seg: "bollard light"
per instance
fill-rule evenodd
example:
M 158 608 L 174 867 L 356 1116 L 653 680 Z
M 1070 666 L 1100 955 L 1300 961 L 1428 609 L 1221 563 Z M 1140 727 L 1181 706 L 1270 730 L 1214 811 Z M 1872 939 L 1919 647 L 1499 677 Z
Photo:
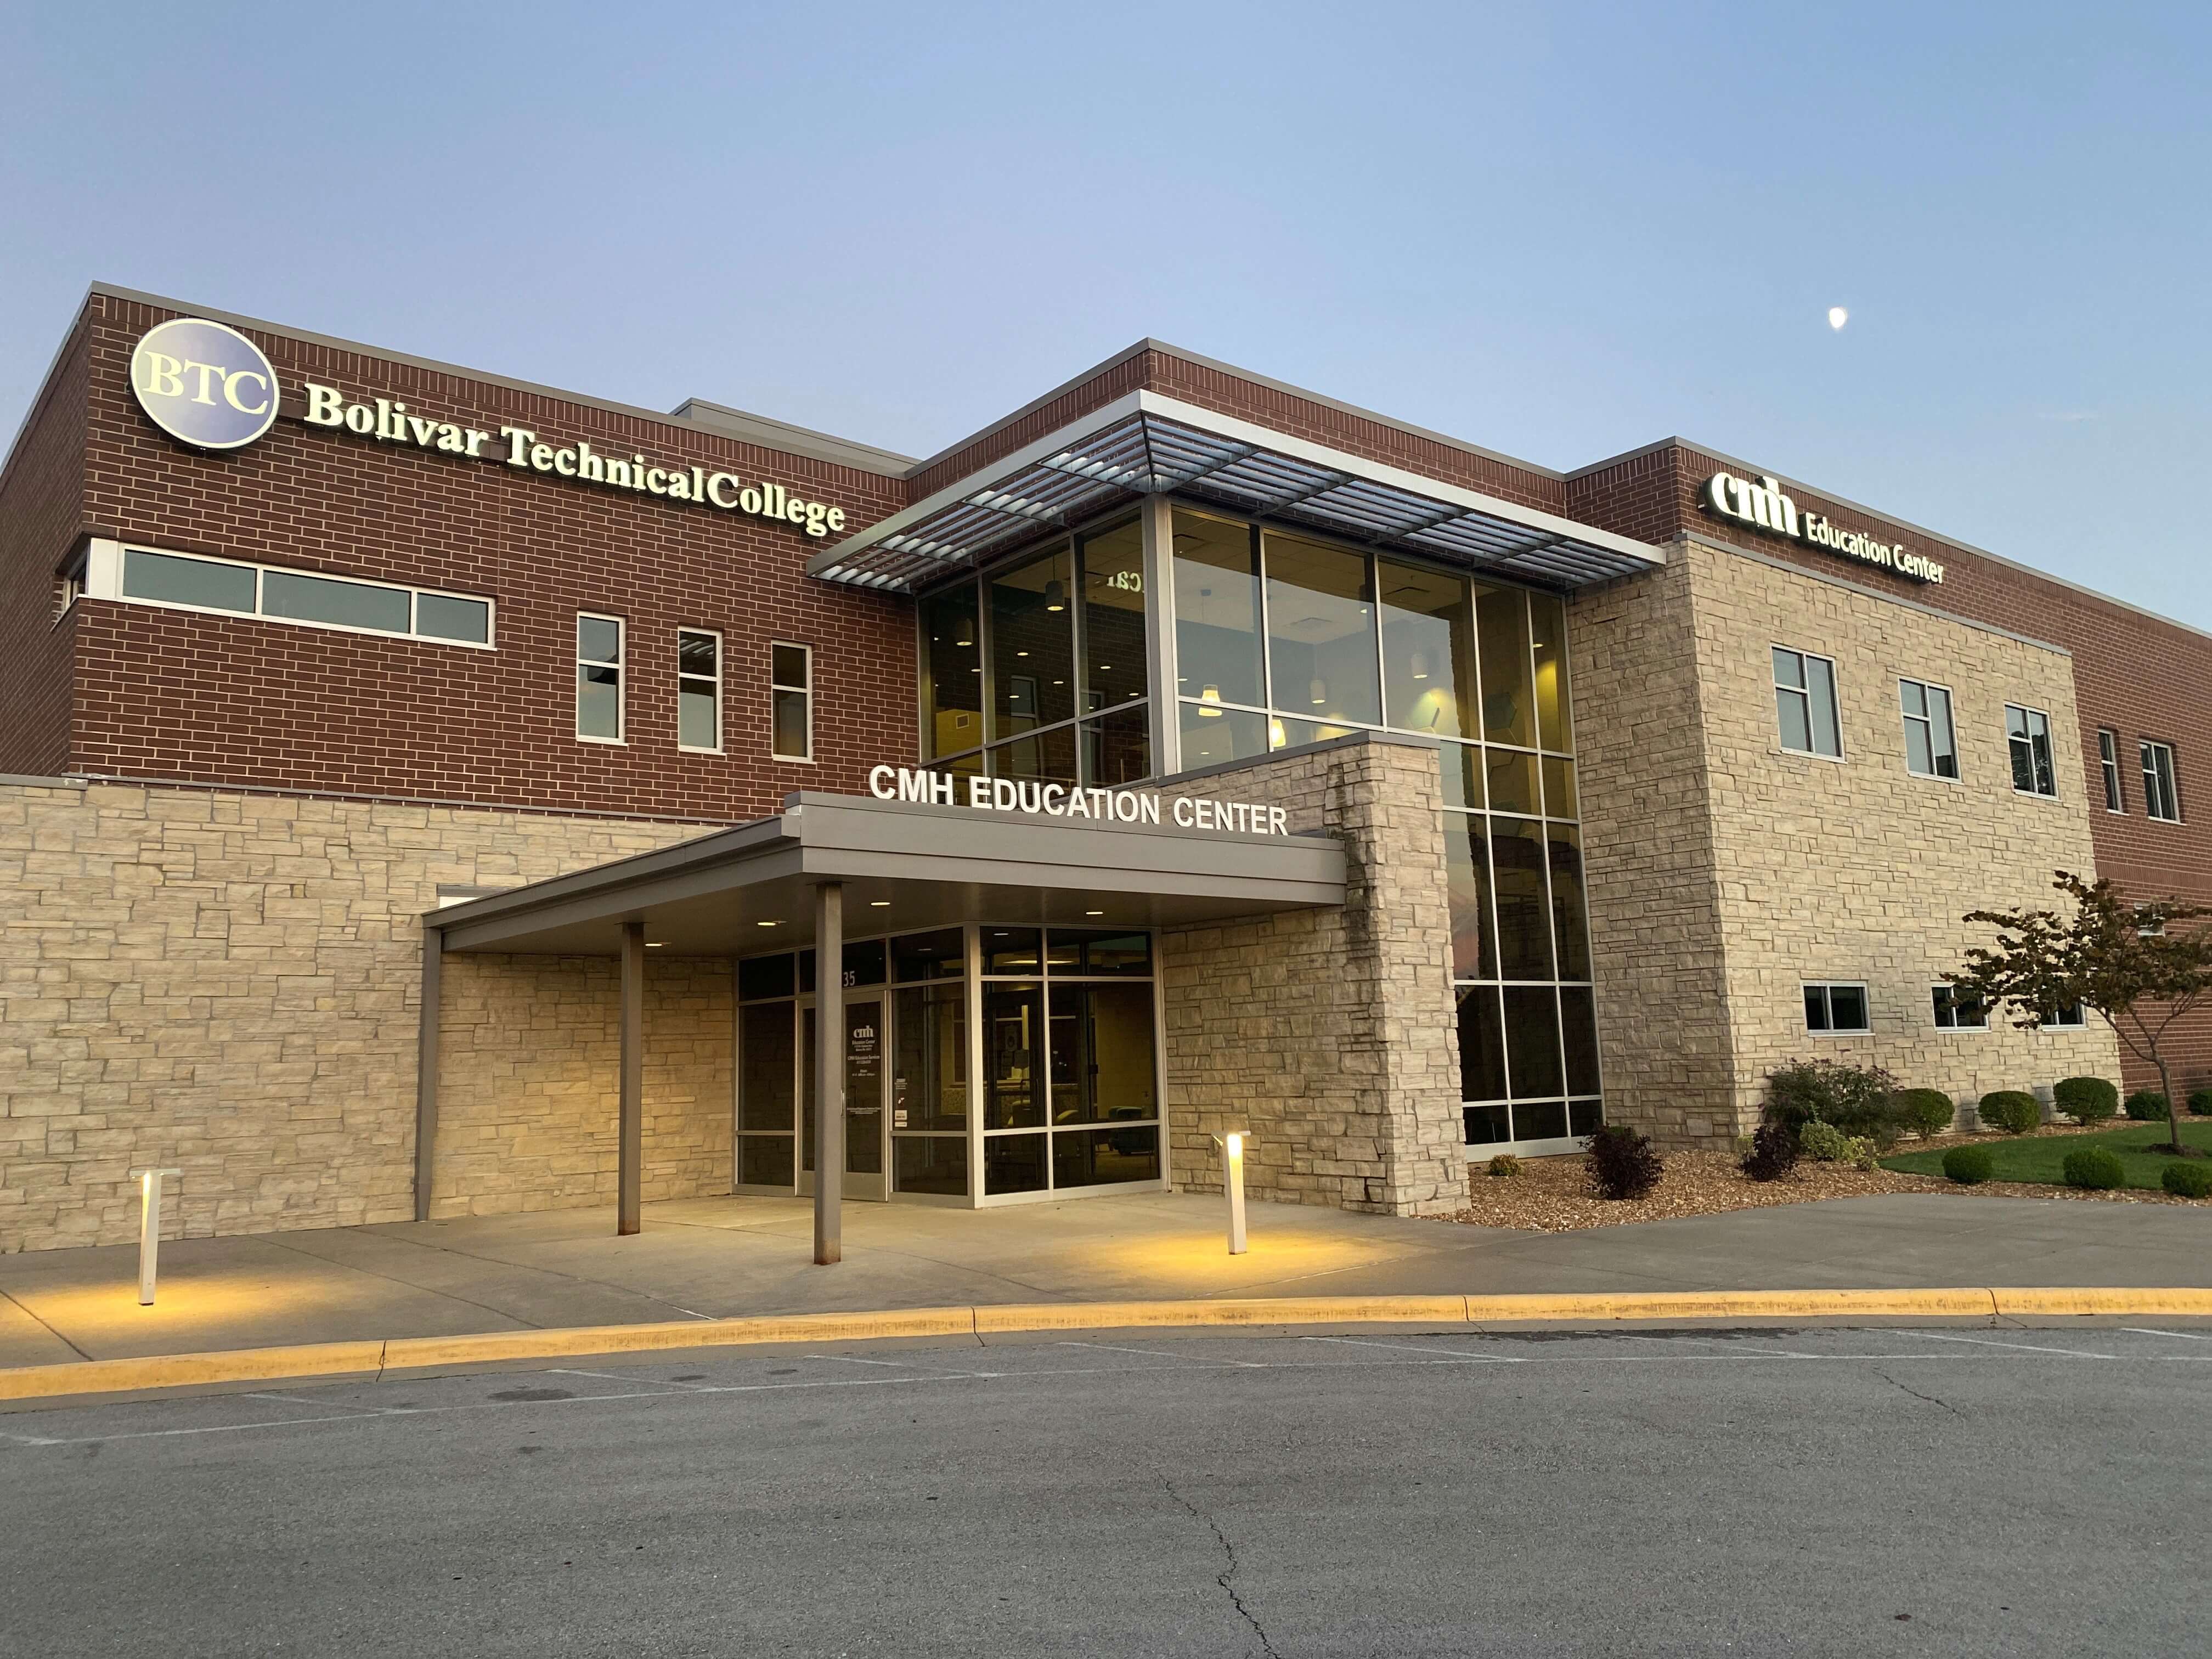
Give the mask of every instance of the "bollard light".
M 1245 1136 L 1243 1132 L 1231 1132 L 1213 1138 L 1224 1151 L 1224 1186 L 1228 1212 L 1228 1254 L 1239 1255 L 1247 1253 L 1247 1243 L 1243 1176 L 1243 1160 Z
M 181 1176 L 181 1168 L 147 1168 L 130 1172 L 141 1181 L 142 1215 L 139 1261 L 138 1304 L 150 1307 L 155 1300 L 161 1220 L 161 1183 L 164 1176 Z

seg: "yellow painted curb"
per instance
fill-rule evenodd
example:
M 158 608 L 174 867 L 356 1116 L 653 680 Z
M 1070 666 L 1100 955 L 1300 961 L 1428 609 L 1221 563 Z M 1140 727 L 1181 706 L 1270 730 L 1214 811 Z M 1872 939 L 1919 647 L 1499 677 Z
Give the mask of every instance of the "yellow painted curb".
M 0 1399 L 22 1399 L 127 1392 L 236 1382 L 380 1374 L 386 1344 L 379 1340 L 37 1365 L 0 1370 Z
M 2092 1287 L 1999 1287 L 1990 1291 L 2000 1316 L 2086 1316 L 2099 1315 L 2153 1317 L 2212 1316 L 2212 1288 L 2197 1287 L 2118 1289 Z
M 1950 1287 L 1932 1289 L 1753 1291 L 1547 1295 L 1326 1297 L 961 1306 L 562 1328 L 285 1346 L 0 1369 L 0 1401 L 86 1396 L 243 1382 L 365 1376 L 562 1358 L 746 1346 L 1090 1329 L 1359 1324 L 1492 1325 L 1513 1323 L 1765 1318 L 2062 1316 L 2212 1316 L 2212 1288 Z

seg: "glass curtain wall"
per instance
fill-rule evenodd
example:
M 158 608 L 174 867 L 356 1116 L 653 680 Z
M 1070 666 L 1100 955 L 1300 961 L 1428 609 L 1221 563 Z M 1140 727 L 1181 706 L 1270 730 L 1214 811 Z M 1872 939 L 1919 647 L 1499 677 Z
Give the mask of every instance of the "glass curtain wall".
M 1175 509 L 1173 568 L 1182 763 L 1188 769 L 1377 726 L 1434 737 L 1441 750 L 1466 1136 L 1470 1146 L 1557 1141 L 1589 1133 L 1601 1121 L 1600 1086 L 1563 603 L 1559 598 L 1181 507 Z
M 1104 529 L 1068 538 L 983 577 L 928 594 L 920 603 L 926 757 L 940 769 L 1032 781 L 1113 787 L 1152 775 L 1147 713 L 1146 611 L 1140 522 L 1133 517 Z
M 1158 1180 L 1162 1170 L 1152 941 L 1147 933 L 987 927 L 975 930 L 981 972 L 983 1195 L 1074 1189 Z M 845 982 L 856 988 L 884 985 L 890 1074 L 891 1192 L 971 1199 L 969 1149 L 971 1103 L 966 931 L 958 927 L 847 944 Z M 737 1176 L 739 1186 L 789 1191 L 813 1162 L 813 1018 L 815 954 L 810 951 L 744 958 L 738 964 L 739 1035 Z

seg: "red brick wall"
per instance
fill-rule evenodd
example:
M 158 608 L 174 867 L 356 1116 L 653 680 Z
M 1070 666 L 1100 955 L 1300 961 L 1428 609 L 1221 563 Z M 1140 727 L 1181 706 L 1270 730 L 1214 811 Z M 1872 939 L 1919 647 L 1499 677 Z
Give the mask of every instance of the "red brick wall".
M 0 661 L 8 665 L 11 694 L 0 698 L 0 772 L 52 776 L 66 769 L 70 753 L 71 661 L 79 612 L 54 618 L 55 570 L 78 537 L 85 485 L 84 447 L 88 337 L 81 322 L 72 331 L 28 416 L 0 483 Z
M 83 516 L 100 536 L 489 596 L 498 602 L 496 652 L 101 602 L 83 605 L 73 769 L 99 774 L 440 798 L 560 809 L 744 819 L 772 811 L 792 788 L 858 789 L 870 763 L 915 755 L 913 629 L 908 601 L 806 578 L 805 558 L 830 543 L 785 526 L 315 428 L 286 417 L 249 448 L 213 456 L 177 444 L 148 421 L 128 386 L 127 361 L 137 337 L 170 313 L 98 294 L 88 302 L 90 485 Z M 273 335 L 255 334 L 294 399 L 302 376 L 481 428 L 526 425 L 548 441 L 728 471 L 843 507 L 857 528 L 901 504 L 899 481 L 715 434 Z M 574 617 L 582 609 L 628 620 L 627 746 L 579 743 L 574 738 Z M 676 747 L 675 635 L 679 626 L 719 629 L 725 638 L 723 756 L 683 755 Z M 773 762 L 768 750 L 769 641 L 815 647 L 817 765 Z
M 2212 906 L 2212 637 L 1790 485 L 1787 490 L 1801 511 L 1820 512 L 1840 526 L 1937 557 L 1946 567 L 1940 586 L 1916 582 L 1873 566 L 1715 517 L 1697 505 L 1702 487 L 1713 472 L 1741 468 L 1681 446 L 1669 446 L 1568 481 L 1571 516 L 1648 542 L 1692 530 L 1911 600 L 2065 647 L 2073 656 L 2085 773 L 2061 781 L 2062 795 L 2079 800 L 2088 813 L 2100 873 L 2138 897 L 2175 896 Z M 2136 744 L 2143 738 L 2173 744 L 2184 822 L 2177 824 L 2145 818 Z M 2184 1087 L 2212 1084 L 2212 1010 L 2191 1020 L 2179 1046 Z M 2125 813 L 2107 813 L 2098 760 L 2098 727 L 2118 734 Z M 2129 1088 L 2157 1086 L 2154 1070 L 2131 1060 L 2124 1079 Z

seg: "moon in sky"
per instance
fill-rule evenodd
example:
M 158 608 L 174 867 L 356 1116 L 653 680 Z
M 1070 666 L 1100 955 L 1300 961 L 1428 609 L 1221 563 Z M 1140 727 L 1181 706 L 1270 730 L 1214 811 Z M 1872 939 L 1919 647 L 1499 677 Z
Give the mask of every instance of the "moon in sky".
M 1839 331 L 1844 328 L 1849 318 L 1849 313 L 1845 307 L 1837 306 L 1829 308 L 1826 314 L 1829 325 L 1832 331 Z

